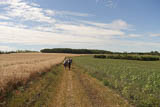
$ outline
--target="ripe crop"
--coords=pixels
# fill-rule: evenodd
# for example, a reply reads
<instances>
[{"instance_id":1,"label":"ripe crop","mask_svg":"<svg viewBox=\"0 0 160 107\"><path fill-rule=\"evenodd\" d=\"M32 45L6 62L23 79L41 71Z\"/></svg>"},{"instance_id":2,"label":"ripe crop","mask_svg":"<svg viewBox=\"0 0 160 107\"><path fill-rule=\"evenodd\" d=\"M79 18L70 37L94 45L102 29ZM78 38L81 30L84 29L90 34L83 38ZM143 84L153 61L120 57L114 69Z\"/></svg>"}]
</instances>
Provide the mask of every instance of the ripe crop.
<instances>
[{"instance_id":1,"label":"ripe crop","mask_svg":"<svg viewBox=\"0 0 160 107\"><path fill-rule=\"evenodd\" d=\"M68 54L51 54L33 53L24 53L22 54L6 54L0 55L0 96L2 96L1 94L10 89L10 88L14 88L16 84L25 84L28 80L30 78L34 78L34 74L41 74L41 73L49 71L50 68L54 65L61 63L66 56L74 56L76 55Z\"/></svg>"}]
</instances>

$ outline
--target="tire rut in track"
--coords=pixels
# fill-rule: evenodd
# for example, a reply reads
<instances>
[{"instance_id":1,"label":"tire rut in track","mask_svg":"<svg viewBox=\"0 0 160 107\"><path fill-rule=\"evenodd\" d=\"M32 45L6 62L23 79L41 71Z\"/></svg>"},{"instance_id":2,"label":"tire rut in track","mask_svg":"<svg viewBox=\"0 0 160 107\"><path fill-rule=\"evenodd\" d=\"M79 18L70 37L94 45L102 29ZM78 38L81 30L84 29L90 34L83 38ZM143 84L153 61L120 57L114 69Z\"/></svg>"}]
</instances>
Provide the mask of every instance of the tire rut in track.
<instances>
[{"instance_id":1,"label":"tire rut in track","mask_svg":"<svg viewBox=\"0 0 160 107\"><path fill-rule=\"evenodd\" d=\"M58 87L57 88L57 93L55 96L55 98L52 103L52 107L130 107L130 106L127 101L126 101L117 94L111 90L104 86L97 80L96 79L91 77L87 74L83 73L83 69L82 71L78 68L74 66L73 65L72 71L64 71L64 72L61 78L62 78L60 83Z\"/></svg>"},{"instance_id":2,"label":"tire rut in track","mask_svg":"<svg viewBox=\"0 0 160 107\"><path fill-rule=\"evenodd\" d=\"M52 107L92 107L88 97L85 92L78 79L76 76L78 76L72 71L64 71L64 74L63 74L61 82L57 89L58 90L55 100L54 100L52 105L54 106Z\"/></svg>"},{"instance_id":3,"label":"tire rut in track","mask_svg":"<svg viewBox=\"0 0 160 107\"><path fill-rule=\"evenodd\" d=\"M98 81L94 78L91 77L86 74L79 72L77 72L77 74L79 78L81 84L86 93L89 98L90 101L92 105L92 107L131 107L128 103L127 101L126 101L122 98L116 93L111 90L108 88L104 86Z\"/></svg>"}]
</instances>

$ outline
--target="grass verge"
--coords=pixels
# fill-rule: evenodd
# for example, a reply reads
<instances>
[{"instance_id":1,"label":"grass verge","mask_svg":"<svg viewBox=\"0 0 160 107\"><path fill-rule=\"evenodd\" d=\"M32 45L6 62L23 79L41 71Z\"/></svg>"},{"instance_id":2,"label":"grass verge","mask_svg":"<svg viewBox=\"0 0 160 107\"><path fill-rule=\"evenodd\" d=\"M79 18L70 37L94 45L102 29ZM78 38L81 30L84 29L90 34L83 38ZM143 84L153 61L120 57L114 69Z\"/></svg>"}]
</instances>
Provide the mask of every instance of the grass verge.
<instances>
[{"instance_id":1,"label":"grass verge","mask_svg":"<svg viewBox=\"0 0 160 107\"><path fill-rule=\"evenodd\" d=\"M127 101L125 100L115 92L107 87L106 87L102 84L103 83L97 80L97 79L92 77L85 72L86 70L83 68L79 67L75 65L73 65L73 68L75 69L71 70L75 73L76 77L79 81L85 92L85 95L89 97L88 98L90 103L91 101L92 107L117 107L115 106L120 107L131 107L133 106L129 105Z\"/></svg>"},{"instance_id":2,"label":"grass verge","mask_svg":"<svg viewBox=\"0 0 160 107\"><path fill-rule=\"evenodd\" d=\"M3 102L2 101L0 106L9 107L36 107L47 106L48 102L50 102L52 99L56 89L55 87L56 87L59 81L60 77L61 74L63 70L61 65L55 65L51 71L49 72L44 73L39 76L35 77L36 78L32 77L32 80L27 83L27 84L23 86L17 87L17 89L7 93L7 94L4 101Z\"/></svg>"}]
</instances>

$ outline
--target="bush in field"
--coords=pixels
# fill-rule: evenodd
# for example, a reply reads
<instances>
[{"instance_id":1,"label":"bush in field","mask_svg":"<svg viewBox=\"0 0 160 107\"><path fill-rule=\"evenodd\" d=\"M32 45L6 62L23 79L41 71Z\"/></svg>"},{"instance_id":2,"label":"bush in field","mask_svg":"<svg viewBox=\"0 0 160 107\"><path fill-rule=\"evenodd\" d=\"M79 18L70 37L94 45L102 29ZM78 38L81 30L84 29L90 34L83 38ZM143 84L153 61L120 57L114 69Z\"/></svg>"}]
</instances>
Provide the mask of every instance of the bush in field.
<instances>
[{"instance_id":1,"label":"bush in field","mask_svg":"<svg viewBox=\"0 0 160 107\"><path fill-rule=\"evenodd\" d=\"M160 60L160 58L155 56L140 56L136 55L138 56L134 55L135 56L129 55L109 55L111 56L107 56L107 58L112 59L121 59L134 60L147 61L156 61Z\"/></svg>"},{"instance_id":2,"label":"bush in field","mask_svg":"<svg viewBox=\"0 0 160 107\"><path fill-rule=\"evenodd\" d=\"M100 58L105 59L107 57L104 55L94 55L94 58Z\"/></svg>"},{"instance_id":3,"label":"bush in field","mask_svg":"<svg viewBox=\"0 0 160 107\"><path fill-rule=\"evenodd\" d=\"M141 60L146 61L154 61L159 60L159 57L148 56L146 57L142 56L141 59Z\"/></svg>"}]
</instances>

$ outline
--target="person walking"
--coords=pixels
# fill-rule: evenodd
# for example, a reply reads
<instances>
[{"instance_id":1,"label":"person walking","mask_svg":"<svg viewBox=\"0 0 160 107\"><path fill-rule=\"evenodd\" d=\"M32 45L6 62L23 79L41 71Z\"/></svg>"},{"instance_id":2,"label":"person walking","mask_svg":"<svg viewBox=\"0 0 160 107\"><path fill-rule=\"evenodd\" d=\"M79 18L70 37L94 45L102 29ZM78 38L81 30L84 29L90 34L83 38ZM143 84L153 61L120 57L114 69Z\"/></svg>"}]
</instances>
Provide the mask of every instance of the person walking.
<instances>
[{"instance_id":1,"label":"person walking","mask_svg":"<svg viewBox=\"0 0 160 107\"><path fill-rule=\"evenodd\" d=\"M69 59L65 58L63 63L64 67L65 71L66 69L66 68L68 65L68 60Z\"/></svg>"},{"instance_id":2,"label":"person walking","mask_svg":"<svg viewBox=\"0 0 160 107\"><path fill-rule=\"evenodd\" d=\"M68 60L68 64L69 70L71 69L72 59L73 58L69 58Z\"/></svg>"}]
</instances>

